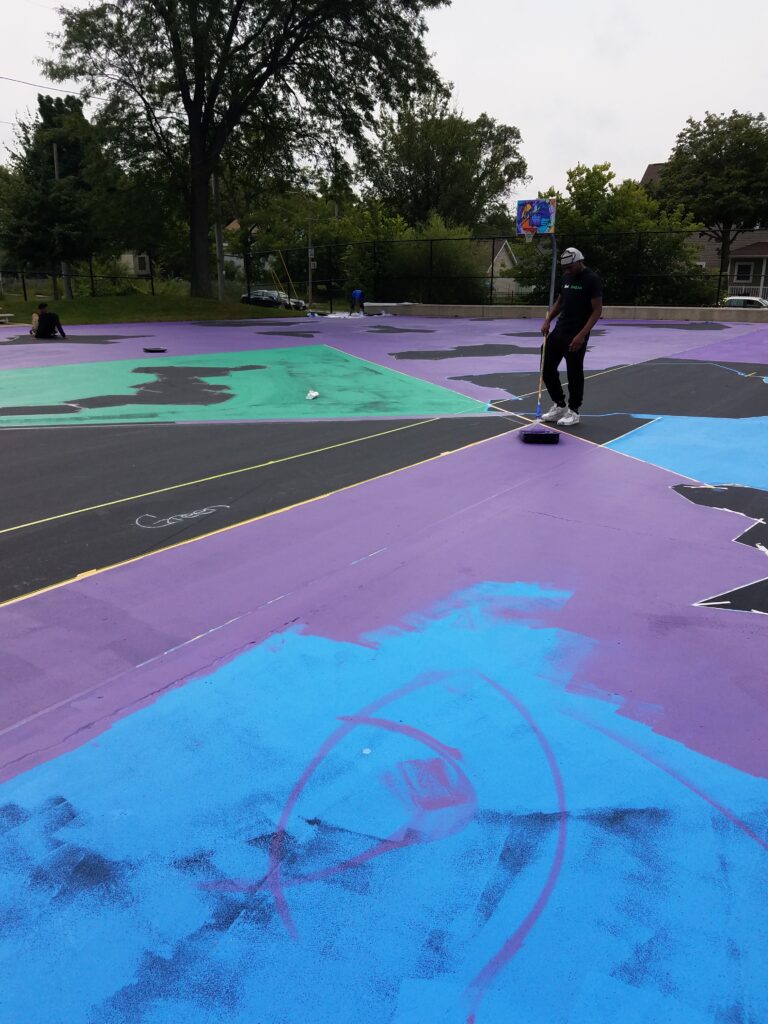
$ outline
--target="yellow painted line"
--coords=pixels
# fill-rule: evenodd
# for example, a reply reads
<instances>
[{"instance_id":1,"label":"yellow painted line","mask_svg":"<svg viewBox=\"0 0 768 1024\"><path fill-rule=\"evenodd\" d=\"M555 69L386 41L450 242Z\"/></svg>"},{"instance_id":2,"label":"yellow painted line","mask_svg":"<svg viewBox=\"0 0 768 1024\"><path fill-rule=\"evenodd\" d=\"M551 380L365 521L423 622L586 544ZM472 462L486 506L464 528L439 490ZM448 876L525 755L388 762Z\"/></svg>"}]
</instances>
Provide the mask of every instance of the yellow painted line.
<instances>
[{"instance_id":1,"label":"yellow painted line","mask_svg":"<svg viewBox=\"0 0 768 1024\"><path fill-rule=\"evenodd\" d=\"M342 442L321 448L288 456L282 458L232 470L112 500L38 519L0 529L0 535L18 531L47 523L157 495L248 472L322 453L342 447L373 439L434 422L444 417L433 417L428 419ZM526 419L523 415L499 408L494 401L488 405L502 413ZM615 367L584 378L586 379L626 367ZM387 367L381 367L406 377L410 376L401 371ZM441 385L434 385L452 394L461 394ZM366 363L372 362L352 354L352 357ZM535 395L535 391L518 397L523 398ZM333 348L330 344L324 347Z\"/></svg>"},{"instance_id":2,"label":"yellow painted line","mask_svg":"<svg viewBox=\"0 0 768 1024\"><path fill-rule=\"evenodd\" d=\"M300 502L264 513L236 523L115 563L86 571L76 576L19 596L0 602L0 609L43 594L130 564L186 546L292 510L303 507L355 488L437 460L488 442L515 432L519 427L504 434L497 434L463 446L375 476L354 483Z\"/></svg>"},{"instance_id":3,"label":"yellow painted line","mask_svg":"<svg viewBox=\"0 0 768 1024\"><path fill-rule=\"evenodd\" d=\"M630 368L641 364L627 364L619 366L613 367L591 374L585 376L585 381L610 373ZM537 390L515 397L520 398L532 397L538 395L538 388ZM510 410L499 409L502 412L510 412ZM497 408L496 403L489 403L495 408ZM503 399L498 399L497 402L509 400ZM512 414L516 416L521 414Z\"/></svg>"},{"instance_id":4,"label":"yellow painted line","mask_svg":"<svg viewBox=\"0 0 768 1024\"><path fill-rule=\"evenodd\" d=\"M436 421L442 417L434 417L429 419L349 440L306 452L297 453L289 456L196 479L112 500L70 511L0 529L0 535L109 507L141 499L248 472L337 449L341 447L384 436Z\"/></svg>"}]
</instances>

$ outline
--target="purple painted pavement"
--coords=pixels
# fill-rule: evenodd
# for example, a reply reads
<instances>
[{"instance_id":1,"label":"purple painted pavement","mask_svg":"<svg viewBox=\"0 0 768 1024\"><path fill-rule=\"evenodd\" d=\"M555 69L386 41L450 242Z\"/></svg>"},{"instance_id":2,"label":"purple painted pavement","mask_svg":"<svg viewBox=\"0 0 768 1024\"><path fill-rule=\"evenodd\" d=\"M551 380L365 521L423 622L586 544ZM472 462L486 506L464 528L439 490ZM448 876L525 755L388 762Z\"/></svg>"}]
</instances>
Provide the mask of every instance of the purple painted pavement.
<instances>
[{"instance_id":1,"label":"purple painted pavement","mask_svg":"<svg viewBox=\"0 0 768 1024\"><path fill-rule=\"evenodd\" d=\"M511 434L304 506L65 586L0 609L0 674L12 683L2 708L3 778L84 742L165 690L287 627L362 643L369 632L408 621L408 615L482 581L527 581L574 592L562 610L545 614L546 622L596 640L591 656L571 668L570 686L616 704L621 711L696 750L750 772L768 776L768 708L760 669L768 660L768 634L764 617L691 606L695 601L764 576L766 559L758 550L731 541L744 527L744 518L689 503L670 489L681 477L570 437L557 447L524 446Z\"/></svg>"},{"instance_id":2,"label":"purple painted pavement","mask_svg":"<svg viewBox=\"0 0 768 1024\"><path fill-rule=\"evenodd\" d=\"M205 355L218 351L243 351L325 344L406 374L446 387L483 402L510 398L506 392L453 378L471 375L538 371L539 359L537 352L488 357L468 356L436 360L396 359L396 353L415 350L445 350L461 345L504 344L536 349L540 343L538 319L482 321L394 316L375 317L270 319L220 324L175 323L94 325L69 327L72 336L124 336L111 344L80 344L69 340L43 345L2 345L2 340L23 333L17 328L0 328L0 359L5 369L144 357L143 346L166 346L168 358L181 355ZM730 324L723 330L691 330L672 323L657 325L624 321L602 321L598 329L607 333L593 336L586 360L587 374L614 366L676 356L701 359L733 360L761 361L768 345L768 326L756 328L754 324ZM738 355L763 350L762 358ZM311 337L292 337L299 332Z\"/></svg>"},{"instance_id":3,"label":"purple painted pavement","mask_svg":"<svg viewBox=\"0 0 768 1024\"><path fill-rule=\"evenodd\" d=\"M764 325L741 325L750 328L735 337L730 335L719 338L709 345L689 349L675 354L674 358L733 363L747 363L768 365L768 322Z\"/></svg>"}]
</instances>

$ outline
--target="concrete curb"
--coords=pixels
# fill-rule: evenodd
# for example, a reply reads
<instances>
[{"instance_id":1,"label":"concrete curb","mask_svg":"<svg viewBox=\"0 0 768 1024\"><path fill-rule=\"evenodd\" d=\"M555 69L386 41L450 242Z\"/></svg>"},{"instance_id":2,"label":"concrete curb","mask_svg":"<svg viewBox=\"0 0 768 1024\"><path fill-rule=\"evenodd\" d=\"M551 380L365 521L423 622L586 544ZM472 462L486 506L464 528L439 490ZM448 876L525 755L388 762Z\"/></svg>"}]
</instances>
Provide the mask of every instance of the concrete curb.
<instances>
[{"instance_id":1,"label":"concrete curb","mask_svg":"<svg viewBox=\"0 0 768 1024\"><path fill-rule=\"evenodd\" d=\"M728 309L721 307L669 307L605 306L602 319L625 320L715 322L768 324L768 310L748 309ZM385 313L407 316L489 319L543 319L548 307L529 305L462 305L403 303L380 303L366 302L367 314Z\"/></svg>"}]
</instances>

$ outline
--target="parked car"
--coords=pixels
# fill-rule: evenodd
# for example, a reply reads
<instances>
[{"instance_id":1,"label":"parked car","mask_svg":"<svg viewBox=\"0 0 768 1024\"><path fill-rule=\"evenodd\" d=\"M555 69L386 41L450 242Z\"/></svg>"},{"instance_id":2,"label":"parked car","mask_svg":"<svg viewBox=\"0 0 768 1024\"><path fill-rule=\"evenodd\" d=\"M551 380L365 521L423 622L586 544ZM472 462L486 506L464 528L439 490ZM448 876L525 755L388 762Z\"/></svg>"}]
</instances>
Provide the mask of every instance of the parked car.
<instances>
[{"instance_id":1,"label":"parked car","mask_svg":"<svg viewBox=\"0 0 768 1024\"><path fill-rule=\"evenodd\" d=\"M264 289L257 289L241 295L241 302L264 307L279 308L282 304L277 292Z\"/></svg>"},{"instance_id":2,"label":"parked car","mask_svg":"<svg viewBox=\"0 0 768 1024\"><path fill-rule=\"evenodd\" d=\"M267 307L300 310L306 309L306 303L302 299L290 297L285 291L269 289L252 289L250 293L244 293L241 297L241 302Z\"/></svg>"},{"instance_id":3,"label":"parked car","mask_svg":"<svg viewBox=\"0 0 768 1024\"><path fill-rule=\"evenodd\" d=\"M296 297L291 297L286 293L282 291L275 292L279 296L282 306L287 309L302 310L306 308L306 303L302 300Z\"/></svg>"},{"instance_id":4,"label":"parked car","mask_svg":"<svg viewBox=\"0 0 768 1024\"><path fill-rule=\"evenodd\" d=\"M754 296L729 296L724 300L723 305L728 308L768 309L768 300Z\"/></svg>"}]
</instances>

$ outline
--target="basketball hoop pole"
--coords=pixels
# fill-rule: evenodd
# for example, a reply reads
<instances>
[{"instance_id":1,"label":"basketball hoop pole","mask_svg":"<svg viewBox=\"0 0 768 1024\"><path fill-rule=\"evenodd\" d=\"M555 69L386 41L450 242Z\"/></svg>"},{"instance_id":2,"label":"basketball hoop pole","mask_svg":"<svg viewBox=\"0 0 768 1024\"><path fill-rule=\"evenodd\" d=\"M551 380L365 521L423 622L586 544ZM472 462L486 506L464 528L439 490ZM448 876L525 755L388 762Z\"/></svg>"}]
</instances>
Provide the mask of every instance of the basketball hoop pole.
<instances>
[{"instance_id":1,"label":"basketball hoop pole","mask_svg":"<svg viewBox=\"0 0 768 1024\"><path fill-rule=\"evenodd\" d=\"M553 232L551 236L552 242L552 252L551 275L550 281L549 304L548 309L551 310L554 303L554 299L557 265L557 247L556 236Z\"/></svg>"}]
</instances>

